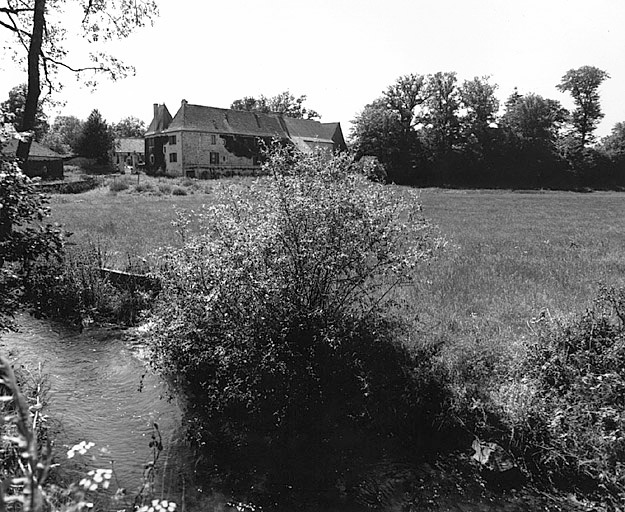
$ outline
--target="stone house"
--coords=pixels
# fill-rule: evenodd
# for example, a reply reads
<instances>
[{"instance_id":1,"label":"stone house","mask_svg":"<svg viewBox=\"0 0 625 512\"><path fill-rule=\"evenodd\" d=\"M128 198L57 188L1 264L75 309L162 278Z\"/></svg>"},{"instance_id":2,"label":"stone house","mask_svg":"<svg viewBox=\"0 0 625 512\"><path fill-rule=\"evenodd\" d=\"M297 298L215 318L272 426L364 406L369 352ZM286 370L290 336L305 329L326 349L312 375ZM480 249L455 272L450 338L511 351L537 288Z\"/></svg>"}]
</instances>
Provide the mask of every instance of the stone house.
<instances>
[{"instance_id":1,"label":"stone house","mask_svg":"<svg viewBox=\"0 0 625 512\"><path fill-rule=\"evenodd\" d=\"M296 145L301 151L308 152L318 149L333 152L347 149L339 123L322 123L312 120L296 119L274 113L263 113L225 109L190 104L184 100L173 119L165 105L154 104L154 117L145 135L146 172L153 173L160 171L173 175L197 177L212 177L224 174L254 172L260 167L261 142L270 143L273 139Z\"/></svg>"},{"instance_id":2,"label":"stone house","mask_svg":"<svg viewBox=\"0 0 625 512\"><path fill-rule=\"evenodd\" d=\"M133 172L138 168L143 166L145 162L145 144L143 138L115 138L112 154L112 164L119 173Z\"/></svg>"}]
</instances>

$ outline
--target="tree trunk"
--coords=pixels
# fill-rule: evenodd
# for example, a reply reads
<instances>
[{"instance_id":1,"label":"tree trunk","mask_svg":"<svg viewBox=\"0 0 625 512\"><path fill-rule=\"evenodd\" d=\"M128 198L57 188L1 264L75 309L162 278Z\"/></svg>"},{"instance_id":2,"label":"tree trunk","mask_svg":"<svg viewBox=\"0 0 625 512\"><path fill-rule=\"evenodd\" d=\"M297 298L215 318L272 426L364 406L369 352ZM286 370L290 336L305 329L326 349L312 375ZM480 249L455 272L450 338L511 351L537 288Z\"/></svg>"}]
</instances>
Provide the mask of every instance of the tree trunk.
<instances>
[{"instance_id":1,"label":"tree trunk","mask_svg":"<svg viewBox=\"0 0 625 512\"><path fill-rule=\"evenodd\" d=\"M45 0L35 0L34 7L33 27L28 54L28 87L21 127L19 131L22 132L34 131L37 108L40 94L40 70L39 65L43 39L43 34L45 22ZM25 163L28 159L32 138L28 137L26 142L21 140L19 142L16 156L21 163Z\"/></svg>"}]
</instances>

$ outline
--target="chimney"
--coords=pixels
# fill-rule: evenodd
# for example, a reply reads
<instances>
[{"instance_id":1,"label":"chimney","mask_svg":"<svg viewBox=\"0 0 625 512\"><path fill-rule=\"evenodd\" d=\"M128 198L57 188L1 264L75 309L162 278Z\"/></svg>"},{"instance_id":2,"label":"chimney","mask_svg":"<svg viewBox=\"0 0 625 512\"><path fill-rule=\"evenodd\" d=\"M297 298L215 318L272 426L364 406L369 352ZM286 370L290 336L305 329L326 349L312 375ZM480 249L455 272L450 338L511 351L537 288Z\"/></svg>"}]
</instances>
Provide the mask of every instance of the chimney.
<instances>
[{"instance_id":1,"label":"chimney","mask_svg":"<svg viewBox=\"0 0 625 512\"><path fill-rule=\"evenodd\" d=\"M158 114L158 109L159 105L156 103L154 103L153 106L153 110L154 118L156 118Z\"/></svg>"}]
</instances>

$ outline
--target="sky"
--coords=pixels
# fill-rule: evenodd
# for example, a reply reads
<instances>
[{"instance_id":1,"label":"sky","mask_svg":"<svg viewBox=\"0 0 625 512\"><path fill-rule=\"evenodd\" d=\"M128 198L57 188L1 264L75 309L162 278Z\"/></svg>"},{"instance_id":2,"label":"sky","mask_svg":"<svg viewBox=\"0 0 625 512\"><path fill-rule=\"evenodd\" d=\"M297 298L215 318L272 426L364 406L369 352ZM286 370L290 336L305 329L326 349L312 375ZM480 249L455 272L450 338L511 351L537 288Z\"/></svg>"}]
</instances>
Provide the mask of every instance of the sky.
<instances>
[{"instance_id":1,"label":"sky","mask_svg":"<svg viewBox=\"0 0 625 512\"><path fill-rule=\"evenodd\" d=\"M400 76L411 73L428 74L440 71L456 71L459 82L478 76L490 76L502 104L516 86L520 93L534 93L561 101L566 108L574 107L569 95L558 92L556 86L567 70L590 64L608 72L610 76L599 89L605 117L596 132L600 137L609 134L615 123L625 121L625 0L360 0L157 0L161 14L153 26L140 29L126 40L109 44L107 50L136 67L136 75L116 82L101 80L95 92L83 87L69 72L59 75L65 88L54 97L65 104L50 115L74 115L84 120L96 107L110 123L132 115L150 123L154 103L165 103L173 116L184 99L194 104L228 108L234 100L247 96L271 96L288 89L296 96L307 95L306 105L320 113L322 122L340 122L347 135L354 117ZM5 54L0 61L0 100L5 100L11 87L26 81L26 73ZM69 37L66 44L70 59L79 60L85 41Z\"/></svg>"}]
</instances>

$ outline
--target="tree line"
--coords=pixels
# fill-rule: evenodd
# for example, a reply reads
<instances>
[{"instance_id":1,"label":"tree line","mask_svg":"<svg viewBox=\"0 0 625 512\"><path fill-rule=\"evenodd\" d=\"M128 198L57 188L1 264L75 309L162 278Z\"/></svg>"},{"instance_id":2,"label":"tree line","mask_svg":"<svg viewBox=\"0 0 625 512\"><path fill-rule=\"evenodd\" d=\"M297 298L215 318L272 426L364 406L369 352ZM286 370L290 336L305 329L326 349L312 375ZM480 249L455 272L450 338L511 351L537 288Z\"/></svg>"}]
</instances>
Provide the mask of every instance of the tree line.
<instances>
[{"instance_id":1,"label":"tree line","mask_svg":"<svg viewBox=\"0 0 625 512\"><path fill-rule=\"evenodd\" d=\"M34 140L62 155L67 155L71 154L97 160L101 165L109 162L111 151L114 147L115 138L134 137L143 139L146 129L145 123L132 115L122 119L117 123L108 123L97 109L93 109L86 121L74 116L58 116L51 124L45 111L50 101L47 97L38 102L33 130ZM15 87L9 92L8 99L0 104L0 108L12 118L12 123L17 131L23 123L27 91L27 84L22 84Z\"/></svg>"},{"instance_id":2,"label":"tree line","mask_svg":"<svg viewBox=\"0 0 625 512\"><path fill-rule=\"evenodd\" d=\"M591 65L567 71L556 88L573 96L574 110L568 111L558 101L533 93L520 94L516 88L503 104L503 113L499 115L500 103L495 94L498 86L487 77L478 77L459 83L455 72L439 72L429 75L411 74L400 77L383 92L382 96L365 106L353 121L351 144L357 158L374 156L384 165L390 181L425 186L456 186L541 188L612 187L625 185L625 123L618 123L609 136L598 142L594 132L603 115L598 88L610 75Z\"/></svg>"}]
</instances>

